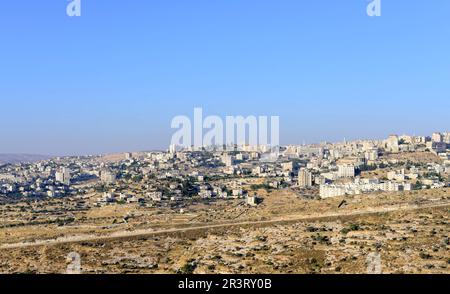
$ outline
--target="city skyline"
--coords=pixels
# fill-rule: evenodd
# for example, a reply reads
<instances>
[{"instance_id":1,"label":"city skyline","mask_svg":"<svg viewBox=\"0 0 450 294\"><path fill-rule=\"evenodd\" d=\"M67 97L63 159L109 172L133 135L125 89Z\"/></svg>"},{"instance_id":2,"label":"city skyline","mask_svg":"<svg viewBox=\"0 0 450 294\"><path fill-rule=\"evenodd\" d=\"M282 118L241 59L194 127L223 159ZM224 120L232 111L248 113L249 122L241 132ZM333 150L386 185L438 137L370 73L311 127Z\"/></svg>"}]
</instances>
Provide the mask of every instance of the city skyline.
<instances>
[{"instance_id":1,"label":"city skyline","mask_svg":"<svg viewBox=\"0 0 450 294\"><path fill-rule=\"evenodd\" d=\"M66 0L59 3L5 3L1 12L0 29L3 39L0 73L0 95L2 103L0 153L20 153L64 156L167 149L173 132L169 124L176 115L190 115L195 107L204 107L206 115L280 116L280 141L281 145L342 141L363 138L383 139L391 133L425 135L450 129L448 117L450 68L450 40L449 2L442 0L424 5L409 1L384 1L382 17L371 18L366 15L367 1L336 2L325 5L308 1L231 1L212 3L205 1L142 1L112 5L104 1L83 1L82 17L71 18L66 15Z\"/></svg>"},{"instance_id":2,"label":"city skyline","mask_svg":"<svg viewBox=\"0 0 450 294\"><path fill-rule=\"evenodd\" d=\"M46 160L53 157L57 157L100 156L118 154L124 154L156 152L172 152L172 148L175 152L182 151L203 150L201 149L220 151L220 147L222 146L224 152L229 152L233 150L225 148L227 146L232 146L239 147L236 151L248 151L245 147L252 149L255 148L259 151L266 152L270 152L270 147L277 147L270 144L250 144L247 142L244 144L235 144L211 145L205 144L195 147L193 143L190 147L186 146L174 144L169 145L160 149L123 150L111 152L88 153L82 154L59 154L13 153L0 153L0 157L3 156L7 158L10 156L15 159L11 162L35 162L41 160ZM427 134L405 134L407 133L399 134L391 133L382 138L357 138L349 139L345 138L335 141L323 140L315 142L305 142L284 144L280 143L279 147L308 146L320 146L342 144L347 144L359 142L388 142L392 136L397 137L398 141L408 137L408 140L415 138L423 140L434 141L436 135L441 136L443 142L446 142L450 136L450 132L444 131L437 131Z\"/></svg>"}]
</instances>

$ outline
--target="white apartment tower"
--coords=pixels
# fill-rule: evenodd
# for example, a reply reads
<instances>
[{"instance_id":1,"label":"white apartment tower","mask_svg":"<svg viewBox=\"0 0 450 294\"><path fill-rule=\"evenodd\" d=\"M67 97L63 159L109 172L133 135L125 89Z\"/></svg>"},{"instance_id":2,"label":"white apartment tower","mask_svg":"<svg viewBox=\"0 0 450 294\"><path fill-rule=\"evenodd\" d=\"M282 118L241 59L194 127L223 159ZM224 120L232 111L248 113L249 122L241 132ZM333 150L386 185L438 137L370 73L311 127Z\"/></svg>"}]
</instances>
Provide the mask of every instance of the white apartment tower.
<instances>
[{"instance_id":1,"label":"white apartment tower","mask_svg":"<svg viewBox=\"0 0 450 294\"><path fill-rule=\"evenodd\" d=\"M387 140L386 143L386 147L387 151L394 153L398 153L399 151L399 137L396 135L390 135Z\"/></svg>"},{"instance_id":2,"label":"white apartment tower","mask_svg":"<svg viewBox=\"0 0 450 294\"><path fill-rule=\"evenodd\" d=\"M301 169L300 169L298 177L298 183L299 187L303 188L307 188L312 186L312 174L307 169L303 168Z\"/></svg>"},{"instance_id":3,"label":"white apartment tower","mask_svg":"<svg viewBox=\"0 0 450 294\"><path fill-rule=\"evenodd\" d=\"M378 150L376 149L372 149L365 152L365 159L369 161L373 161L377 160L379 156L378 155Z\"/></svg>"},{"instance_id":4,"label":"white apartment tower","mask_svg":"<svg viewBox=\"0 0 450 294\"><path fill-rule=\"evenodd\" d=\"M355 177L355 169L354 165L347 164L345 165L338 165L338 177L341 178L351 178Z\"/></svg>"},{"instance_id":5,"label":"white apartment tower","mask_svg":"<svg viewBox=\"0 0 450 294\"><path fill-rule=\"evenodd\" d=\"M68 169L64 167L55 173L55 176L56 182L62 183L66 185L70 185L70 182L71 178L69 169Z\"/></svg>"},{"instance_id":6,"label":"white apartment tower","mask_svg":"<svg viewBox=\"0 0 450 294\"><path fill-rule=\"evenodd\" d=\"M448 132L444 134L444 142L448 144L450 144L450 132Z\"/></svg>"},{"instance_id":7,"label":"white apartment tower","mask_svg":"<svg viewBox=\"0 0 450 294\"><path fill-rule=\"evenodd\" d=\"M175 154L177 150L177 146L175 144L171 144L169 147L169 153L171 154Z\"/></svg>"}]
</instances>

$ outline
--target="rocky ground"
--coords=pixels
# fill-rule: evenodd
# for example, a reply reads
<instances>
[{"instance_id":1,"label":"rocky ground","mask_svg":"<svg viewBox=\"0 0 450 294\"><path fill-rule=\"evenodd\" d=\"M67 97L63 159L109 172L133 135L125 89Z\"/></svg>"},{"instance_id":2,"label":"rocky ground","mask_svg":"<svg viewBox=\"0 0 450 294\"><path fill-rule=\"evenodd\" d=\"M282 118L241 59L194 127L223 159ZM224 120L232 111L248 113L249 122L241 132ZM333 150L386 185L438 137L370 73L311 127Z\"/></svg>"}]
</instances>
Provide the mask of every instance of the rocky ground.
<instances>
[{"instance_id":1,"label":"rocky ground","mask_svg":"<svg viewBox=\"0 0 450 294\"><path fill-rule=\"evenodd\" d=\"M287 191L267 196L265 204L257 208L241 208L233 202L199 210L195 221L186 216L168 215L169 224L164 225L160 223L154 228L182 228L178 231L153 234L143 234L137 236L59 243L47 245L4 248L0 249L0 273L64 273L68 267L67 256L74 251L81 256L82 271L86 273L367 273L369 260L380 258L380 270L384 273L450 273L449 232L450 205L444 205L433 208L420 208L420 203L438 203L449 199L449 193L446 189L422 194L415 193L364 195L347 198L345 207L337 208L342 199L316 200L304 200ZM30 239L29 235L37 236L41 233L49 237L54 235L56 225L22 226L20 235L11 236L12 228L3 228L1 242L4 246L14 241ZM225 217L237 209L247 212L239 218L256 221L256 223L195 229L183 231L183 227L195 228L199 225L232 222ZM381 213L345 214L381 205L392 207L405 207L409 205L408 209ZM59 226L58 236L74 232L73 227ZM137 217L127 227L130 232L136 227L144 226ZM105 217L105 211L90 212L89 217ZM271 218L278 219L275 223L257 221ZM305 216L305 220L293 220L292 215ZM219 211L223 213L214 218L214 211ZM93 226L90 230L101 231L99 227ZM115 210L108 210L116 219ZM341 210L344 214L332 216ZM319 219L311 218L321 216L330 215ZM142 219L150 219L149 215Z\"/></svg>"}]
</instances>

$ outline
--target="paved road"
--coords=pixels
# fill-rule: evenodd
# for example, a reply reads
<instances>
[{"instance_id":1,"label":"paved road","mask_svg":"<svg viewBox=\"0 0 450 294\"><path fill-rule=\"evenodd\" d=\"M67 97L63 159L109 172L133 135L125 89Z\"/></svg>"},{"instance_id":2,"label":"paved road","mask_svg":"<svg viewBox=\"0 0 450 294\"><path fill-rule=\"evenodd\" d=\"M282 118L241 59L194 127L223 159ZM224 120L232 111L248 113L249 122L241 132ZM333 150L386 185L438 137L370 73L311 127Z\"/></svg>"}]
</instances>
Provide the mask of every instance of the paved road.
<instances>
[{"instance_id":1,"label":"paved road","mask_svg":"<svg viewBox=\"0 0 450 294\"><path fill-rule=\"evenodd\" d=\"M436 201L436 202L418 205L419 204L405 204L386 207L364 209L360 211L337 213L324 214L316 216L298 216L292 215L264 221L249 221L229 223L225 223L206 225L202 225L180 228L175 228L159 230L148 229L131 231L123 231L115 232L109 235L100 236L94 235L80 235L55 239L43 240L37 240L33 242L24 242L0 245L0 249L12 249L47 245L53 245L71 243L76 243L92 241L103 241L124 238L150 236L154 235L171 233L195 231L198 230L205 230L217 228L223 228L240 226L274 224L286 222L291 222L310 221L331 218L339 218L343 217L368 215L376 213L383 213L399 211L406 211L430 208L436 208L450 206L450 201Z\"/></svg>"}]
</instances>

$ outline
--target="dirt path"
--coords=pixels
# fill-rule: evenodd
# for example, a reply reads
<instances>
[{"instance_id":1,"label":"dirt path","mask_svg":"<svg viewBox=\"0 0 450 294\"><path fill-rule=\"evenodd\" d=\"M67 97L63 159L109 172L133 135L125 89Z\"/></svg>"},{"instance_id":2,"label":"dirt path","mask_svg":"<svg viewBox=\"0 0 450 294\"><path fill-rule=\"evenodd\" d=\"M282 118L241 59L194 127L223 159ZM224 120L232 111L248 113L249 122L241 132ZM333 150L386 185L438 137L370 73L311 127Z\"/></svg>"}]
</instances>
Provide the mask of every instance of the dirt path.
<instances>
[{"instance_id":1,"label":"dirt path","mask_svg":"<svg viewBox=\"0 0 450 294\"><path fill-rule=\"evenodd\" d=\"M399 211L406 211L430 208L436 208L450 206L450 201L438 201L421 205L413 204L405 204L386 207L374 208L351 212L323 214L316 216L303 216L293 215L285 216L264 221L250 221L204 225L180 228L175 228L159 230L147 229L131 231L123 231L115 232L109 235L102 236L94 235L81 235L45 240L37 240L33 242L21 242L1 245L0 249L12 249L38 246L63 244L68 243L74 243L94 241L110 240L124 238L148 236L168 233L185 232L199 230L204 230L218 228L234 227L239 226L273 224L286 222L315 221L323 219L368 215L378 213L385 213Z\"/></svg>"}]
</instances>

